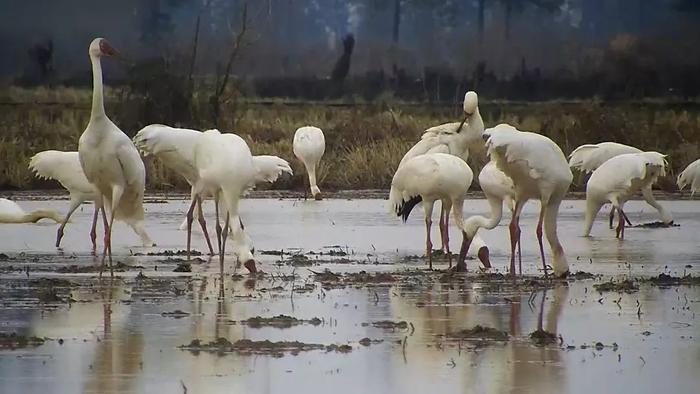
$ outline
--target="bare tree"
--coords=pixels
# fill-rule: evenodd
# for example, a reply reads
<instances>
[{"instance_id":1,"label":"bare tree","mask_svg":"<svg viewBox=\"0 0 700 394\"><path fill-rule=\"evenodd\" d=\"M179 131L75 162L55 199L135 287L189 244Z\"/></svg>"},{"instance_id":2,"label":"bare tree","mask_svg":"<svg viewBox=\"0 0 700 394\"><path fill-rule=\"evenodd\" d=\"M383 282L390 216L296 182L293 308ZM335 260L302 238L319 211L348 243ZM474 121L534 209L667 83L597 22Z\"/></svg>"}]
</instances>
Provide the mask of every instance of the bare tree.
<instances>
[{"instance_id":1,"label":"bare tree","mask_svg":"<svg viewBox=\"0 0 700 394\"><path fill-rule=\"evenodd\" d=\"M210 97L209 101L211 106L213 121L216 126L219 127L219 118L221 105L227 88L229 83L231 70L235 62L239 57L241 51L246 43L246 35L250 21L248 15L248 3L244 1L241 12L241 19L239 31L233 34L233 44L223 74L222 79L217 66L217 77L214 92Z\"/></svg>"}]
</instances>

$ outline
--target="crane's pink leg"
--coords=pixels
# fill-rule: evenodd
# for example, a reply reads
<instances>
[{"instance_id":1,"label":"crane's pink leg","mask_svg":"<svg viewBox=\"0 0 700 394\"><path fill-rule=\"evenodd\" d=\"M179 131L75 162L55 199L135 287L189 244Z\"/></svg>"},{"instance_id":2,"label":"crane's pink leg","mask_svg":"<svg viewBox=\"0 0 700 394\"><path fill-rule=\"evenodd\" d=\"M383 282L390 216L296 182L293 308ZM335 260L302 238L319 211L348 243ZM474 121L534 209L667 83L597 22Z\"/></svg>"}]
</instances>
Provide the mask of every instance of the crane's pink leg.
<instances>
[{"instance_id":1,"label":"crane's pink leg","mask_svg":"<svg viewBox=\"0 0 700 394\"><path fill-rule=\"evenodd\" d=\"M542 203L541 209L537 226L536 231L539 247L541 255L544 272L545 278L547 278L547 266L546 266L544 250L542 238L543 233L542 230L543 221L545 209L545 203Z\"/></svg>"},{"instance_id":2,"label":"crane's pink leg","mask_svg":"<svg viewBox=\"0 0 700 394\"><path fill-rule=\"evenodd\" d=\"M104 241L102 258L102 262L100 270L100 278L104 269L105 261L105 256L107 255L108 251L109 231L108 233L109 228L109 224L106 213L106 211L103 206L101 209L103 222L104 234Z\"/></svg>"},{"instance_id":3,"label":"crane's pink leg","mask_svg":"<svg viewBox=\"0 0 700 394\"><path fill-rule=\"evenodd\" d=\"M616 238L619 237L620 239L624 239L625 221L625 215L621 208L618 208L618 212L619 218L618 226L616 230Z\"/></svg>"},{"instance_id":4,"label":"crane's pink leg","mask_svg":"<svg viewBox=\"0 0 700 394\"><path fill-rule=\"evenodd\" d=\"M192 202L186 216L187 220L187 260L189 261L191 257L191 236L193 217L195 206L197 202L197 197L192 199Z\"/></svg>"},{"instance_id":5,"label":"crane's pink leg","mask_svg":"<svg viewBox=\"0 0 700 394\"><path fill-rule=\"evenodd\" d=\"M221 245L222 239L222 228L220 224L219 209L219 197L215 196L214 200L215 204L216 225L217 243L218 251L221 256L222 253L222 243Z\"/></svg>"},{"instance_id":6,"label":"crane's pink leg","mask_svg":"<svg viewBox=\"0 0 700 394\"><path fill-rule=\"evenodd\" d=\"M460 272L467 272L466 260L466 256L471 243L471 240L467 236L466 232L462 231L462 235L463 237L462 241L455 271Z\"/></svg>"},{"instance_id":7,"label":"crane's pink leg","mask_svg":"<svg viewBox=\"0 0 700 394\"><path fill-rule=\"evenodd\" d=\"M101 208L96 205L95 206L94 212L93 214L92 225L90 233L90 236L92 244L92 251L94 255L96 252L96 239L97 235L96 230L97 222L99 213Z\"/></svg>"},{"instance_id":8,"label":"crane's pink leg","mask_svg":"<svg viewBox=\"0 0 700 394\"><path fill-rule=\"evenodd\" d=\"M198 216L198 221L205 237L209 250L209 255L212 256L214 255L214 252L206 226L206 222L204 216L202 206L202 202L201 198L197 198Z\"/></svg>"},{"instance_id":9,"label":"crane's pink leg","mask_svg":"<svg viewBox=\"0 0 700 394\"><path fill-rule=\"evenodd\" d=\"M432 270L432 244L430 234L431 227L432 221L430 217L431 216L426 216L425 220L426 230L426 256L428 257L429 269Z\"/></svg>"},{"instance_id":10,"label":"crane's pink leg","mask_svg":"<svg viewBox=\"0 0 700 394\"><path fill-rule=\"evenodd\" d=\"M441 237L442 246L441 249L444 253L445 251L445 229L444 218L445 212L444 214L444 209L441 208L439 223L439 226Z\"/></svg>"},{"instance_id":11,"label":"crane's pink leg","mask_svg":"<svg viewBox=\"0 0 700 394\"><path fill-rule=\"evenodd\" d=\"M444 229L445 227L444 239L443 244L445 248L445 253L447 254L448 258L449 268L453 267L452 266L452 257L449 245L449 209L448 209L444 211Z\"/></svg>"},{"instance_id":12,"label":"crane's pink leg","mask_svg":"<svg viewBox=\"0 0 700 394\"><path fill-rule=\"evenodd\" d=\"M632 224L630 220L628 218L626 214L626 212L625 214L623 210L622 212L623 216L624 216L625 222L626 222L628 226L632 226Z\"/></svg>"},{"instance_id":13,"label":"crane's pink leg","mask_svg":"<svg viewBox=\"0 0 700 394\"><path fill-rule=\"evenodd\" d=\"M613 225L614 217L615 207L613 206L612 205L609 217L609 229L613 229Z\"/></svg>"},{"instance_id":14,"label":"crane's pink leg","mask_svg":"<svg viewBox=\"0 0 700 394\"><path fill-rule=\"evenodd\" d=\"M509 226L510 235L511 243L511 260L510 273L514 279L516 274L515 267L515 251L516 247L520 242L520 236L521 232L519 224L519 218L524 202L517 200L516 203L515 209L513 213L511 222Z\"/></svg>"},{"instance_id":15,"label":"crane's pink leg","mask_svg":"<svg viewBox=\"0 0 700 394\"><path fill-rule=\"evenodd\" d=\"M223 276L224 268L224 264L225 248L227 237L228 236L224 235L222 238L222 246L220 254L220 272ZM229 229L229 224L230 216L229 212L227 212L226 217L226 219L223 230L223 234L229 234L228 233Z\"/></svg>"}]
</instances>

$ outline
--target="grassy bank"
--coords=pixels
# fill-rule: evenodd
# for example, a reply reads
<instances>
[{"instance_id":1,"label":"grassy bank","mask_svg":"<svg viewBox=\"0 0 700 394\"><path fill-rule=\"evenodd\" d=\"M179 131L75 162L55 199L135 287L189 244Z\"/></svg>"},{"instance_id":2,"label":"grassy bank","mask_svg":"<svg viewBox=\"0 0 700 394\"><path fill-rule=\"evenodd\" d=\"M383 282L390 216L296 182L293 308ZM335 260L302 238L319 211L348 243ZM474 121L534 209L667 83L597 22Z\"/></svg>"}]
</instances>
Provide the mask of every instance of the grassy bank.
<instances>
[{"instance_id":1,"label":"grassy bank","mask_svg":"<svg viewBox=\"0 0 700 394\"><path fill-rule=\"evenodd\" d=\"M396 165L406 150L417 141L425 128L444 122L458 120L459 110L454 107L391 103L340 105L285 103L281 101L262 104L238 102L235 107L223 107L222 129L235 131L248 141L254 154L273 154L290 160L296 175L283 179L272 187L278 189L303 189L304 172L292 153L291 140L296 128L307 124L319 126L325 131L327 147L320 171L320 184L328 190L347 189L388 188ZM487 127L502 122L507 122L526 130L538 131L554 139L567 154L580 144L604 141L615 141L668 154L671 171L668 177L660 182L660 188L673 191L675 174L691 161L700 157L700 105L693 103L642 102L606 104L591 101L577 102L490 102L482 97L481 112ZM0 95L0 130L0 189L28 189L54 187L53 183L35 179L27 169L28 160L36 152L47 149L76 150L78 139L89 119L90 92L70 89L61 94L49 91L12 93L12 101ZM111 92L106 103L109 116L132 137L141 125L133 109L119 103L120 92ZM147 161L148 187L153 190L186 189L185 182L155 162ZM484 157L477 157L470 163L475 170L483 164ZM209 125L185 124L181 127L204 128ZM571 190L581 190L577 184Z\"/></svg>"}]
</instances>

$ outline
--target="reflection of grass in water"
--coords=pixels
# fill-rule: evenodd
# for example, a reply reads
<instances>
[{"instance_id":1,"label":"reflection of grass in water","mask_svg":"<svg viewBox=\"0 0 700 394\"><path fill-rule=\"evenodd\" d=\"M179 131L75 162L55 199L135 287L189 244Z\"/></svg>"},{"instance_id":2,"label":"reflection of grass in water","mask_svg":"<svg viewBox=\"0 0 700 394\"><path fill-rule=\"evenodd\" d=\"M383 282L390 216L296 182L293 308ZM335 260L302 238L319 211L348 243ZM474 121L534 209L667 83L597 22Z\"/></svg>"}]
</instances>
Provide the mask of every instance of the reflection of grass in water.
<instances>
[{"instance_id":1,"label":"reflection of grass in water","mask_svg":"<svg viewBox=\"0 0 700 394\"><path fill-rule=\"evenodd\" d=\"M296 128L309 124L319 126L324 130L327 145L318 176L322 189L388 188L396 165L409 147L417 141L425 127L459 119L458 108L407 105L399 102L371 104L353 107L326 106L316 104L286 106L283 99L277 105L238 104L238 112L223 104L221 130L234 130L250 143L252 153L277 155L290 161L295 172L294 177L284 177L271 187L281 189L302 189L306 182L306 173L292 152L291 141ZM700 110L699 106L658 102L624 103L603 105L589 101L575 102L514 103L490 102L483 98L480 107L486 126L491 126L503 122L509 122L525 130L540 131L552 138L568 153L580 144L606 141L615 141L668 154L672 170L659 184L663 189L674 190L674 175L688 163L700 156ZM4 169L0 176L0 188L37 188L58 187L55 183L35 179L27 169L28 159L37 152L45 149L76 150L78 138L89 121L90 90L60 88L56 90L8 88L0 94L0 102L21 103L0 106L0 165ZM139 104L119 100L120 90L108 90L106 104L108 115L129 135L133 135L144 123ZM148 188L153 189L188 188L184 180L168 171L157 161L147 160ZM198 106L193 104L194 118L200 120L178 126L206 129L213 126ZM477 172L483 156L470 163ZM582 187L582 178L577 175L573 189ZM30 104L35 102L60 103L55 105Z\"/></svg>"}]
</instances>

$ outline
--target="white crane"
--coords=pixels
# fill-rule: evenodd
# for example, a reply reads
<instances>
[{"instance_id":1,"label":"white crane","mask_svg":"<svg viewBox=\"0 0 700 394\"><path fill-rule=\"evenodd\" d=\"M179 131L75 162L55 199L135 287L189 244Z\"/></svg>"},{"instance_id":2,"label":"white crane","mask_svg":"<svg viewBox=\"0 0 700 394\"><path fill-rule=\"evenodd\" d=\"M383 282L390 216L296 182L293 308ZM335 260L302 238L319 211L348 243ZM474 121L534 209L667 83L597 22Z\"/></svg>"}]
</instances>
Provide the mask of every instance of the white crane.
<instances>
[{"instance_id":1,"label":"white crane","mask_svg":"<svg viewBox=\"0 0 700 394\"><path fill-rule=\"evenodd\" d=\"M41 209L28 213L21 208L16 202L5 198L0 198L0 224L6 224L31 223L35 223L44 218L51 219L57 223L61 223L61 218L57 211L51 210Z\"/></svg>"},{"instance_id":2,"label":"white crane","mask_svg":"<svg viewBox=\"0 0 700 394\"><path fill-rule=\"evenodd\" d=\"M645 188L649 188L661 176L665 175L667 163L663 154L656 152L642 152L640 153L629 153L616 156L604 162L594 171L588 181L586 191L586 208L584 230L584 236L589 236L596 215L602 206L607 202L612 202L613 208L618 211L619 223L616 229L616 237L623 238L626 219L624 211L624 203L637 192Z\"/></svg>"},{"instance_id":3,"label":"white crane","mask_svg":"<svg viewBox=\"0 0 700 394\"><path fill-rule=\"evenodd\" d=\"M547 276L547 268L542 240L543 227L552 252L554 275L559 276L568 275L568 265L564 251L557 234L557 218L560 205L572 181L573 177L563 152L551 139L536 133L520 131L507 124L501 124L493 128L485 130L484 135L489 156L496 164L513 182L515 193L515 205L514 214L509 227L511 240L511 258L510 273L515 276L515 248L520 242L520 229L519 220L524 204L530 199L539 199L541 206L536 233L542 259L545 276Z\"/></svg>"},{"instance_id":4,"label":"white crane","mask_svg":"<svg viewBox=\"0 0 700 394\"><path fill-rule=\"evenodd\" d=\"M93 96L90 120L79 140L79 157L86 179L97 188L96 204L102 208L105 235L103 256L109 255L110 270L112 274L112 258L111 237L114 219L118 218L128 221L136 222L144 220L143 198L145 183L145 168L141 158L131 139L118 128L107 116L104 109L103 88L101 61L102 56L114 56L119 54L104 38L96 38L90 43L89 52L93 76ZM106 213L108 207L110 216L108 221Z\"/></svg>"},{"instance_id":5,"label":"white crane","mask_svg":"<svg viewBox=\"0 0 700 394\"><path fill-rule=\"evenodd\" d=\"M222 134L217 130L209 130L204 132L195 147L194 162L199 177L192 187L192 202L187 214L187 241L188 259L191 242L191 228L194 210L197 203L201 208L201 201L204 196L213 196L216 209L216 228L220 259L220 270L223 274L226 237L230 227L234 244L234 252L239 262L243 261L246 268L252 273L256 272L256 268L248 238L245 233L239 215L239 200L244 193L255 185L256 171L251 152L244 140L235 134ZM219 202L222 198L226 212L226 217L223 231L219 221Z\"/></svg>"},{"instance_id":6,"label":"white crane","mask_svg":"<svg viewBox=\"0 0 700 394\"><path fill-rule=\"evenodd\" d=\"M468 246L473 242L479 242L478 230L482 228L490 230L496 227L501 222L504 202L513 216L515 205L515 188L512 180L502 171L497 166L496 162L492 160L484 166L479 174L479 183L490 208L490 215L488 218L480 215L474 215L465 220L463 227ZM520 245L518 242L518 253L520 256Z\"/></svg>"},{"instance_id":7,"label":"white crane","mask_svg":"<svg viewBox=\"0 0 700 394\"><path fill-rule=\"evenodd\" d=\"M407 161L417 156L429 153L445 153L454 155L467 162L471 152L484 151L484 146L482 135L484 124L479 111L477 94L473 91L468 91L465 95L463 102L464 121L458 122L446 123L426 129L420 140L406 152L399 164L399 168ZM449 207L442 206L440 215L439 226L441 234L442 251L449 256ZM477 247L479 257L486 266L490 266L488 258L488 248L481 238L477 236L473 241Z\"/></svg>"},{"instance_id":8,"label":"white crane","mask_svg":"<svg viewBox=\"0 0 700 394\"><path fill-rule=\"evenodd\" d=\"M293 151L295 155L303 164L308 174L308 178L311 192L315 200L322 200L322 195L317 183L317 176L316 171L325 150L325 140L323 132L320 128L311 126L305 126L297 129L293 139Z\"/></svg>"},{"instance_id":9,"label":"white crane","mask_svg":"<svg viewBox=\"0 0 700 394\"><path fill-rule=\"evenodd\" d=\"M53 150L47 150L35 154L30 160L29 168L40 178L58 181L63 187L69 191L70 199L69 209L62 221L57 232L56 247L60 247L61 240L64 235L64 229L68 221L77 208L83 203L89 201L95 201L97 193L96 189L86 178L80 163L78 151L68 152ZM142 220L131 221L126 218L127 223L141 239L143 246L156 246L144 229ZM94 252L96 248L96 227L99 211L99 207L95 205L90 235Z\"/></svg>"},{"instance_id":10,"label":"white crane","mask_svg":"<svg viewBox=\"0 0 700 394\"><path fill-rule=\"evenodd\" d=\"M432 244L430 235L433 205L436 200L440 200L448 213L452 209L456 225L461 228L463 222L462 215L463 202L473 179L473 173L467 164L461 159L453 155L442 153L428 153L410 159L400 166L393 177L389 198L389 203L391 211L402 218L405 222L413 208L422 201L425 215L426 233L426 254L430 268L432 270ZM466 271L465 257L467 252L464 238L457 264L456 271ZM450 268L452 264L451 255L448 255ZM490 267L490 263L482 261L486 267Z\"/></svg>"},{"instance_id":11,"label":"white crane","mask_svg":"<svg viewBox=\"0 0 700 394\"><path fill-rule=\"evenodd\" d=\"M640 153L643 151L635 147L613 142L603 142L596 144L587 144L577 147L570 155L569 164L571 168L577 169L585 174L593 172L605 162L610 159L621 154L634 153ZM673 224L673 216L654 199L651 184L641 190L643 198L647 203L658 211L662 222L666 224ZM615 209L616 208L612 206L609 217L609 228L613 229L613 224ZM626 222L631 225L630 221Z\"/></svg>"},{"instance_id":12,"label":"white crane","mask_svg":"<svg viewBox=\"0 0 700 394\"><path fill-rule=\"evenodd\" d=\"M203 135L199 130L176 128L158 124L153 124L142 128L133 139L136 146L145 156L154 156L164 164L167 168L185 178L189 185L193 187L200 177L195 164L195 149ZM292 169L287 161L276 156L261 155L252 157L256 172L255 179L256 183L275 182L283 172L292 175ZM201 207L194 213L194 217L198 220L206 239L211 255L213 250L206 228L206 224L203 215L199 215ZM187 217L179 228L183 230L187 228Z\"/></svg>"},{"instance_id":13,"label":"white crane","mask_svg":"<svg viewBox=\"0 0 700 394\"><path fill-rule=\"evenodd\" d=\"M677 183L680 190L684 190L685 186L690 186L691 194L693 194L698 191L700 191L700 158L687 166L684 171L680 173L677 179Z\"/></svg>"}]
</instances>

